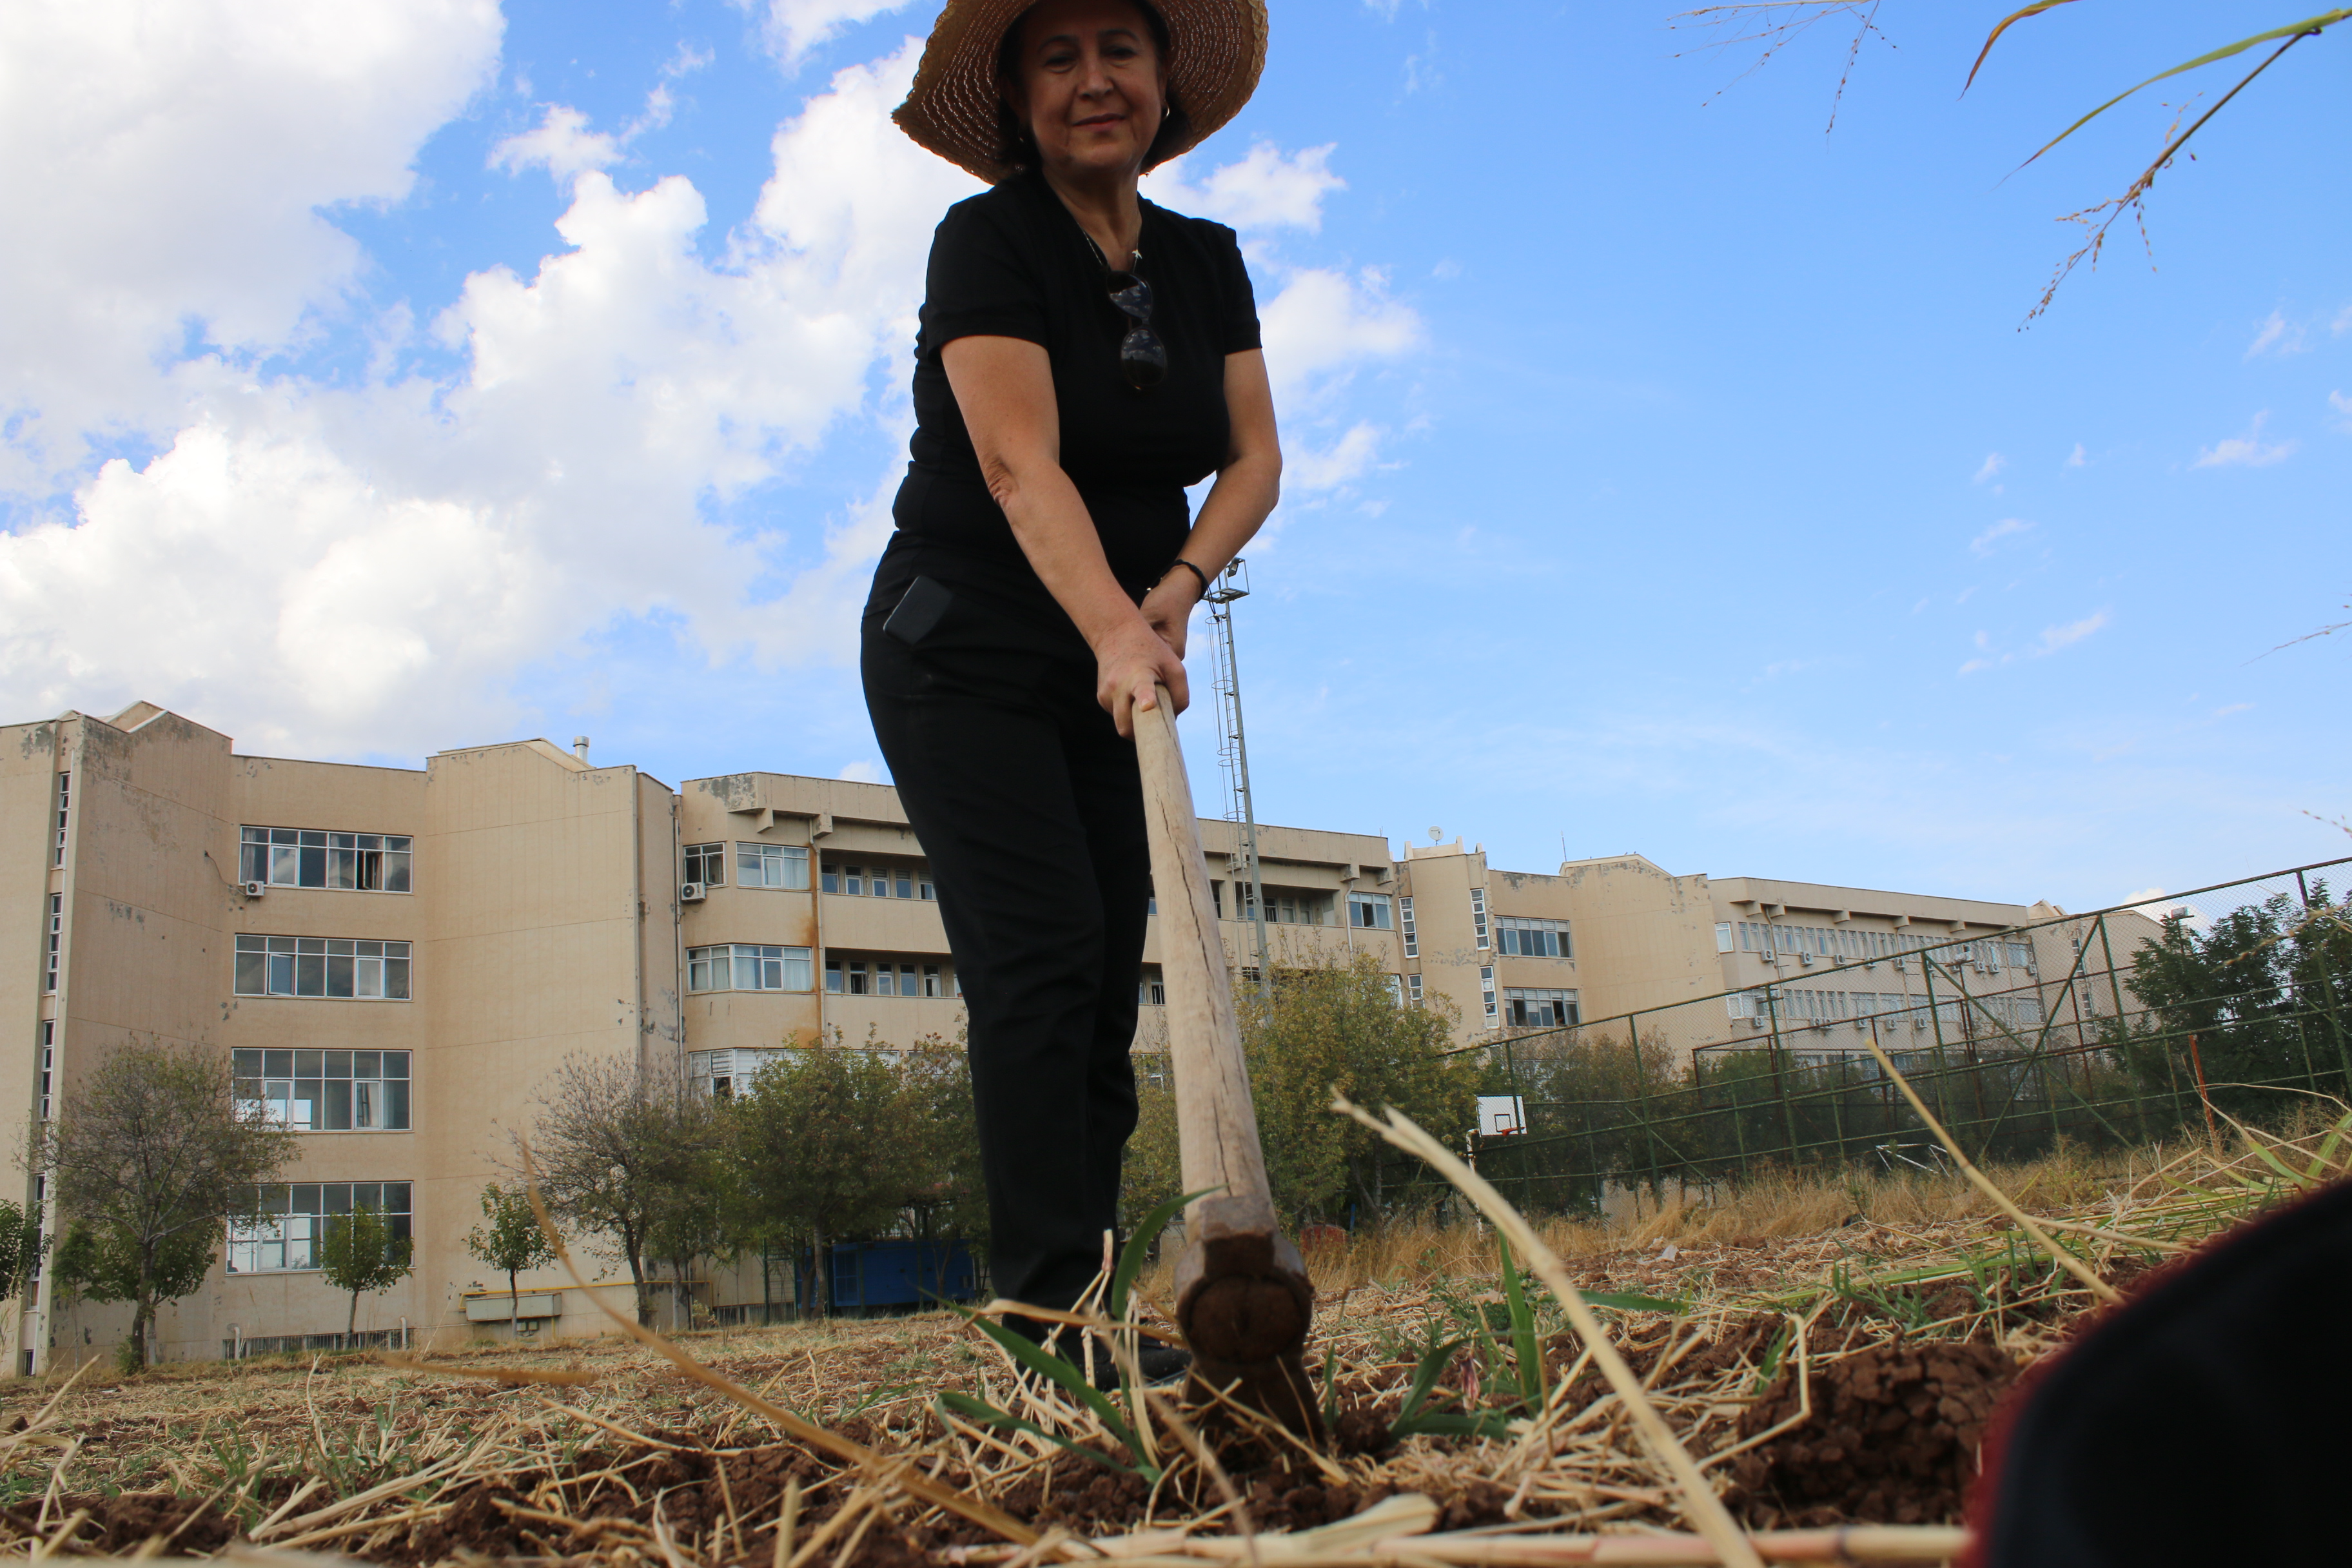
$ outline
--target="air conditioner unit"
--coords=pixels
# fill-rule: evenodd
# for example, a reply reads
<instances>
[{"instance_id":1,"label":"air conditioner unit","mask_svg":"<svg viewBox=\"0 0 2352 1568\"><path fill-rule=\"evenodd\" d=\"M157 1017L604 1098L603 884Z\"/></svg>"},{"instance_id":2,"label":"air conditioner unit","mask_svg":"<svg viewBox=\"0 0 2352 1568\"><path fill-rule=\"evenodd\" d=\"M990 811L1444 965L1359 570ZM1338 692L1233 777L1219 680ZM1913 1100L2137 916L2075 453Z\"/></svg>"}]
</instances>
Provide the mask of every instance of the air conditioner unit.
<instances>
[{"instance_id":1,"label":"air conditioner unit","mask_svg":"<svg viewBox=\"0 0 2352 1568\"><path fill-rule=\"evenodd\" d=\"M1780 956L1778 952L1767 951L1759 954L1760 961L1768 964L1778 964L1780 961Z\"/></svg>"},{"instance_id":2,"label":"air conditioner unit","mask_svg":"<svg viewBox=\"0 0 2352 1568\"><path fill-rule=\"evenodd\" d=\"M1895 971L1899 973L1908 973L1907 959L1904 957L1895 957L1892 961Z\"/></svg>"},{"instance_id":3,"label":"air conditioner unit","mask_svg":"<svg viewBox=\"0 0 2352 1568\"><path fill-rule=\"evenodd\" d=\"M1801 965L1811 966L1813 962L1813 954L1807 952L1800 952L1798 956Z\"/></svg>"},{"instance_id":4,"label":"air conditioner unit","mask_svg":"<svg viewBox=\"0 0 2352 1568\"><path fill-rule=\"evenodd\" d=\"M1768 1021L1766 1017L1759 1016L1749 1017L1750 1028L1755 1031L1762 1031L1768 1027Z\"/></svg>"},{"instance_id":5,"label":"air conditioner unit","mask_svg":"<svg viewBox=\"0 0 2352 1568\"><path fill-rule=\"evenodd\" d=\"M703 901L707 896L707 885L700 882L686 882L681 885L679 896L680 901L688 903Z\"/></svg>"},{"instance_id":6,"label":"air conditioner unit","mask_svg":"<svg viewBox=\"0 0 2352 1568\"><path fill-rule=\"evenodd\" d=\"M257 899L264 897L268 890L268 883L258 880L248 880L242 883L242 890L247 899Z\"/></svg>"}]
</instances>

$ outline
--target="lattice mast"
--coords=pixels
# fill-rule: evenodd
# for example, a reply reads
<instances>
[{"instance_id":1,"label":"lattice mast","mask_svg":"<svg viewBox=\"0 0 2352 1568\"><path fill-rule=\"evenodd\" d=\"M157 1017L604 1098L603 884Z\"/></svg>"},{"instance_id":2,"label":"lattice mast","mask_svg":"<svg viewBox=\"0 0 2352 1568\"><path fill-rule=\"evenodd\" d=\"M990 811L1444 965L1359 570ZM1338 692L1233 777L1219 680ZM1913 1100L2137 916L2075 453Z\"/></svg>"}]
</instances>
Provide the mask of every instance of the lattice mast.
<instances>
[{"instance_id":1,"label":"lattice mast","mask_svg":"<svg viewBox=\"0 0 2352 1568\"><path fill-rule=\"evenodd\" d=\"M1250 592L1244 561L1235 558L1206 595L1214 629L1214 681L1219 721L1218 764L1225 788L1225 819L1235 825L1238 851L1230 863L1230 881L1239 900L1244 885L1253 925L1258 984L1266 984L1270 972L1256 827L1248 767L1233 605Z\"/></svg>"}]
</instances>

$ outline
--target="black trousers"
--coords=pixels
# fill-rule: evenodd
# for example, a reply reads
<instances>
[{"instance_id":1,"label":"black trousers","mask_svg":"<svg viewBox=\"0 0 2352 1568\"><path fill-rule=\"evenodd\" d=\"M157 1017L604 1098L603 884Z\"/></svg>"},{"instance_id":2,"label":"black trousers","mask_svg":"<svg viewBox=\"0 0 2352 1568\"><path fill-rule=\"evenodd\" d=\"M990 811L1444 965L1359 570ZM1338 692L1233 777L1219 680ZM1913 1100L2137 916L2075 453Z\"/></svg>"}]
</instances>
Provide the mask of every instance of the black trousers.
<instances>
[{"instance_id":1,"label":"black trousers","mask_svg":"<svg viewBox=\"0 0 2352 1568\"><path fill-rule=\"evenodd\" d=\"M1138 1121L1130 1058L1150 886L1137 754L1094 698L1095 665L1081 643L1067 651L963 597L913 647L882 628L895 603L888 563L862 627L861 672L870 716L901 801L929 860L969 1017L968 1046L991 1222L990 1265L998 1294L1043 1307L1068 1307L1100 1268L1103 1233L1114 1228L1122 1152Z\"/></svg>"}]
</instances>

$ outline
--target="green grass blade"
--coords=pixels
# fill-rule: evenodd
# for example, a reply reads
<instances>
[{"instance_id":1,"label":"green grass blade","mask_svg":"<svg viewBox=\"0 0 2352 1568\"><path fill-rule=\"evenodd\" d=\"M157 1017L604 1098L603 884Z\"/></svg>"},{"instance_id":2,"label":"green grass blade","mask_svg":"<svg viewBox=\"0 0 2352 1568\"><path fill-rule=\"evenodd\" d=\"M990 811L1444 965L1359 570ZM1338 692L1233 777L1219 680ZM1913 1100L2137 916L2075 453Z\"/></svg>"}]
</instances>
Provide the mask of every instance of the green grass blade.
<instances>
[{"instance_id":1,"label":"green grass blade","mask_svg":"<svg viewBox=\"0 0 2352 1568\"><path fill-rule=\"evenodd\" d=\"M1687 1313L1691 1305L1688 1301L1655 1297L1636 1293L1584 1290L1580 1292L1585 1301L1592 1305L1629 1311L1657 1311L1678 1315Z\"/></svg>"},{"instance_id":2,"label":"green grass blade","mask_svg":"<svg viewBox=\"0 0 2352 1568\"><path fill-rule=\"evenodd\" d=\"M1124 1320L1129 1292L1144 1265L1150 1243L1162 1233L1177 1213L1192 1201L1222 1189L1213 1187L1175 1197L1153 1208L1142 1218L1121 1252L1110 1283L1107 1300L1108 1314L1115 1321Z\"/></svg>"},{"instance_id":3,"label":"green grass blade","mask_svg":"<svg viewBox=\"0 0 2352 1568\"><path fill-rule=\"evenodd\" d=\"M1992 29L1972 66L1963 88L1963 96L1974 79L1996 41L2012 24L2042 13L2073 0L2036 0L2032 4L2005 17Z\"/></svg>"},{"instance_id":4,"label":"green grass blade","mask_svg":"<svg viewBox=\"0 0 2352 1568\"><path fill-rule=\"evenodd\" d=\"M1082 1369L1003 1323L968 1310L964 1314L978 1330L1000 1346L1020 1364L1059 1385L1087 1407L1128 1450L1140 1458L1143 1452L1134 1435L1107 1394L1095 1388Z\"/></svg>"},{"instance_id":5,"label":"green grass blade","mask_svg":"<svg viewBox=\"0 0 2352 1568\"><path fill-rule=\"evenodd\" d=\"M1035 1436L1121 1474L1140 1476L1149 1482L1158 1482L1158 1468L1147 1465L1137 1467L1124 1466L1102 1454L1009 1412L1001 1410L973 1396L951 1390L939 1394L940 1404L975 1424L1003 1429L1012 1429Z\"/></svg>"},{"instance_id":6,"label":"green grass blade","mask_svg":"<svg viewBox=\"0 0 2352 1568\"><path fill-rule=\"evenodd\" d=\"M1402 1436L1419 1434L1496 1438L1509 1436L1511 1417L1502 1411L1483 1411L1471 1414L1433 1412L1392 1423L1391 1429L1392 1436Z\"/></svg>"},{"instance_id":7,"label":"green grass blade","mask_svg":"<svg viewBox=\"0 0 2352 1568\"><path fill-rule=\"evenodd\" d=\"M1336 1385L1337 1353L1327 1346L1323 1366L1324 1381L1322 1409L1326 1431L1336 1431L1338 1426L1338 1411Z\"/></svg>"},{"instance_id":8,"label":"green grass blade","mask_svg":"<svg viewBox=\"0 0 2352 1568\"><path fill-rule=\"evenodd\" d=\"M2352 8L2337 8L2298 22L2259 33L2207 53L2159 73L2118 94L2083 116L2025 161L2028 165L2099 115L2140 90L2164 79L2233 56L2260 44L2301 34L2318 31L2352 17Z\"/></svg>"},{"instance_id":9,"label":"green grass blade","mask_svg":"<svg viewBox=\"0 0 2352 1568\"><path fill-rule=\"evenodd\" d=\"M1505 1296L1511 1321L1511 1330L1520 1391L1531 1414L1542 1411L1548 1394L1547 1382L1532 1311L1507 1238L1497 1235Z\"/></svg>"},{"instance_id":10,"label":"green grass blade","mask_svg":"<svg viewBox=\"0 0 2352 1568\"><path fill-rule=\"evenodd\" d=\"M1465 1341L1463 1336L1433 1346L1422 1355L1412 1384L1400 1408L1398 1424L1412 1419L1425 1401L1454 1354Z\"/></svg>"}]
</instances>

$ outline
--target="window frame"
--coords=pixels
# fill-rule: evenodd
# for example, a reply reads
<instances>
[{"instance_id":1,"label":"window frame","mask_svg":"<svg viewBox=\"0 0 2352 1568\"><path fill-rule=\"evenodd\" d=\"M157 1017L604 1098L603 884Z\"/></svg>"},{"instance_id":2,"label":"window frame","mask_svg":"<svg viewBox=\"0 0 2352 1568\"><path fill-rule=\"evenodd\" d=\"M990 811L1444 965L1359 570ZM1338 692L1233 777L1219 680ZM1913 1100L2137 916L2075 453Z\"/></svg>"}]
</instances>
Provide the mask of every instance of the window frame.
<instances>
[{"instance_id":1,"label":"window frame","mask_svg":"<svg viewBox=\"0 0 2352 1568\"><path fill-rule=\"evenodd\" d=\"M730 846L726 840L684 846L681 854L681 884L698 884L707 888L726 885L727 861Z\"/></svg>"},{"instance_id":2,"label":"window frame","mask_svg":"<svg viewBox=\"0 0 2352 1568\"><path fill-rule=\"evenodd\" d=\"M359 891L411 895L415 892L415 835L281 827L269 825L239 825L238 879L271 887L325 891Z\"/></svg>"},{"instance_id":3,"label":"window frame","mask_svg":"<svg viewBox=\"0 0 2352 1568\"><path fill-rule=\"evenodd\" d=\"M414 942L392 939L294 937L264 932L238 932L232 943L232 994L240 998L408 1003L415 1000ZM360 989L372 973L374 990ZM278 988L281 972L290 989ZM258 989L248 984L249 977L258 975ZM335 989L340 972L345 989Z\"/></svg>"},{"instance_id":4,"label":"window frame","mask_svg":"<svg viewBox=\"0 0 2352 1568\"><path fill-rule=\"evenodd\" d=\"M295 1048L237 1047L231 1051L235 1101L239 1107L258 1106L264 1118L303 1133L326 1135L404 1133L415 1131L414 1052L408 1049ZM340 1125L336 1125L337 1085L341 1085ZM307 1108L298 1120L297 1105Z\"/></svg>"},{"instance_id":5,"label":"window frame","mask_svg":"<svg viewBox=\"0 0 2352 1568\"><path fill-rule=\"evenodd\" d=\"M284 1183L266 1184L255 1190L255 1205L266 1218L229 1224L224 1267L231 1276L320 1272L316 1252L331 1221L361 1206L358 1189L373 1189L376 1201L368 1205L391 1222L393 1239L408 1241L412 1258L415 1254L414 1181ZM278 1247L279 1261L273 1265L259 1261L264 1248ZM299 1264L285 1261L298 1245L305 1260ZM285 1194L283 1208L271 1207L271 1194ZM390 1189L398 1189L400 1206L395 1210L389 1202ZM246 1256L250 1266L239 1268L240 1248L255 1248Z\"/></svg>"},{"instance_id":6,"label":"window frame","mask_svg":"<svg viewBox=\"0 0 2352 1568\"><path fill-rule=\"evenodd\" d=\"M767 844L751 841L736 841L733 845L737 886L748 889L803 892L810 890L809 849L806 846ZM751 880L751 872L756 868L761 880ZM769 879L780 871L783 880Z\"/></svg>"},{"instance_id":7,"label":"window frame","mask_svg":"<svg viewBox=\"0 0 2352 1568\"><path fill-rule=\"evenodd\" d=\"M687 949L687 994L702 995L723 993L809 994L814 991L814 948L798 945L723 942L699 945ZM795 986L790 984L795 963L808 984ZM725 984L717 983L712 965L723 965ZM748 973L752 984L740 984ZM767 984L772 972L777 983ZM704 983L697 984L698 973Z\"/></svg>"}]
</instances>

